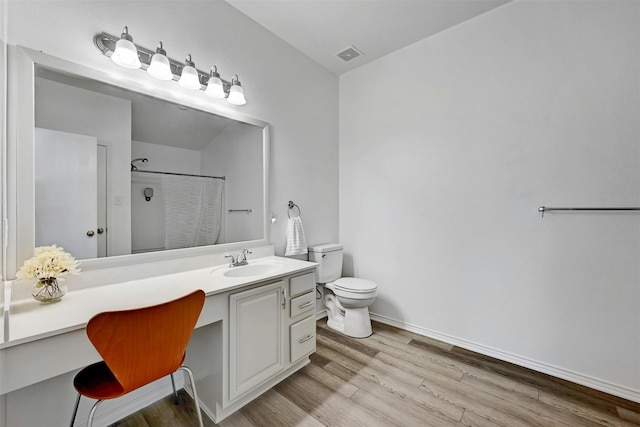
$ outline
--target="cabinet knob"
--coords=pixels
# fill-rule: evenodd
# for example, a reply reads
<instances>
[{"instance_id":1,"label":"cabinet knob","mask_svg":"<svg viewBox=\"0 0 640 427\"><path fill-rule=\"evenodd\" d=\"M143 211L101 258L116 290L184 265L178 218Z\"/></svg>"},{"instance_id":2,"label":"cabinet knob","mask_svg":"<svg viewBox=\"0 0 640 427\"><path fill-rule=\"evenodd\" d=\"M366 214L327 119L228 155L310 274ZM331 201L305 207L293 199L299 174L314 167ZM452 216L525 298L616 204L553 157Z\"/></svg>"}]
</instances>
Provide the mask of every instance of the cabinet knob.
<instances>
[{"instance_id":1,"label":"cabinet knob","mask_svg":"<svg viewBox=\"0 0 640 427\"><path fill-rule=\"evenodd\" d=\"M90 231L87 231L86 235L90 237L94 236L95 232L92 230L88 230Z\"/></svg>"},{"instance_id":2,"label":"cabinet knob","mask_svg":"<svg viewBox=\"0 0 640 427\"><path fill-rule=\"evenodd\" d=\"M103 228L98 228L97 231L98 234L103 234L104 230Z\"/></svg>"}]
</instances>

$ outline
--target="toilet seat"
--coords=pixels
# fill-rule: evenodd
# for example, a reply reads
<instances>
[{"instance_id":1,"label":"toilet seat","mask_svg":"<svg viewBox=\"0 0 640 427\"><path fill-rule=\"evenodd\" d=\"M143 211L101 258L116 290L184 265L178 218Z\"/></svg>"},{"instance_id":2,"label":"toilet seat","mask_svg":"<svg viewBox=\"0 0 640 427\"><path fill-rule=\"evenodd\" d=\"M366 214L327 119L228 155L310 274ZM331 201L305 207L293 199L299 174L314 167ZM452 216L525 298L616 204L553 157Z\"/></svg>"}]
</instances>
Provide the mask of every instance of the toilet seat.
<instances>
[{"instance_id":1,"label":"toilet seat","mask_svg":"<svg viewBox=\"0 0 640 427\"><path fill-rule=\"evenodd\" d=\"M335 290L348 292L355 293L369 293L373 292L377 290L377 284L371 281L365 279L346 277L348 278L340 278L333 282L333 287Z\"/></svg>"}]
</instances>

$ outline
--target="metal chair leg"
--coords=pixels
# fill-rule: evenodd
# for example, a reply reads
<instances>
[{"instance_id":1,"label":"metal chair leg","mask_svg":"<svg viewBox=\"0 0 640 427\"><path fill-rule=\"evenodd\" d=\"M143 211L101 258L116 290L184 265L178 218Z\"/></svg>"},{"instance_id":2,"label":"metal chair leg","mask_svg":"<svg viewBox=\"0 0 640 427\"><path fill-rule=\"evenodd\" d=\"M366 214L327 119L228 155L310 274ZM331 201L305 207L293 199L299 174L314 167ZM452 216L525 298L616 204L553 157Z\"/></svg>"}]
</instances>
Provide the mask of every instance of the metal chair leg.
<instances>
[{"instance_id":1,"label":"metal chair leg","mask_svg":"<svg viewBox=\"0 0 640 427\"><path fill-rule=\"evenodd\" d=\"M194 403L196 407L197 414L200 427L204 427L203 420L199 403L194 377L192 372L187 366L182 366L178 369L185 371L188 375L192 386Z\"/></svg>"},{"instance_id":2,"label":"metal chair leg","mask_svg":"<svg viewBox=\"0 0 640 427\"><path fill-rule=\"evenodd\" d=\"M178 405L179 401L174 378L174 373L170 374L170 376L173 390L174 400L174 404L177 405Z\"/></svg>"},{"instance_id":3,"label":"metal chair leg","mask_svg":"<svg viewBox=\"0 0 640 427\"><path fill-rule=\"evenodd\" d=\"M81 396L80 393L77 393L77 396L75 404L73 411L71 420L70 425L70 427L73 427L77 413Z\"/></svg>"},{"instance_id":4,"label":"metal chair leg","mask_svg":"<svg viewBox=\"0 0 640 427\"><path fill-rule=\"evenodd\" d=\"M103 401L104 400L100 400L96 401L91 410L89 414L87 425L87 427L92 427L93 423L93 419L97 408Z\"/></svg>"}]
</instances>

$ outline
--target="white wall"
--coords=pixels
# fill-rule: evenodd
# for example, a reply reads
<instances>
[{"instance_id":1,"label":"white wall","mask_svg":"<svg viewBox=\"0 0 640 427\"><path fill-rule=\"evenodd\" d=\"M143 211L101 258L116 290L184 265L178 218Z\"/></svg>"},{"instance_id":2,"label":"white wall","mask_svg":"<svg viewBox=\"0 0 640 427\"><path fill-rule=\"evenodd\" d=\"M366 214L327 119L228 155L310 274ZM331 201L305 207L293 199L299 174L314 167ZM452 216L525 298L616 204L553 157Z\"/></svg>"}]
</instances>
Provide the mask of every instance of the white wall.
<instances>
[{"instance_id":1,"label":"white wall","mask_svg":"<svg viewBox=\"0 0 640 427\"><path fill-rule=\"evenodd\" d=\"M193 150L140 141L132 141L131 152L131 160L138 158L148 158L148 163L136 162L135 165L139 170L150 170L164 172L191 174L197 174L201 173L201 152L197 150Z\"/></svg>"},{"instance_id":2,"label":"white wall","mask_svg":"<svg viewBox=\"0 0 640 427\"><path fill-rule=\"evenodd\" d=\"M379 296L371 312L433 336L640 401L640 214L548 213L541 219L537 206L640 206L640 2L587 2L515 1L340 77L340 238L347 254L345 272L370 279L379 284Z\"/></svg>"},{"instance_id":3,"label":"white wall","mask_svg":"<svg viewBox=\"0 0 640 427\"><path fill-rule=\"evenodd\" d=\"M36 78L36 107L35 112L36 126L48 129L97 137L98 145L106 145L107 155L107 252L109 256L131 254L131 207L129 202L131 197L130 176L131 134L131 105L130 101L82 89L41 78ZM117 197L122 201L121 205L116 201ZM92 109L86 106L92 104Z\"/></svg>"},{"instance_id":4,"label":"white wall","mask_svg":"<svg viewBox=\"0 0 640 427\"><path fill-rule=\"evenodd\" d=\"M180 60L191 53L198 69L207 70L214 64L227 80L236 72L243 84L248 104L242 107L235 107L222 100L214 100L201 93L192 93L171 82L161 83L174 90L183 92L198 102L218 105L222 108L238 111L271 124L271 208L281 220L271 228L271 238L278 254L284 254L286 225L287 200L295 200L303 210L308 241L312 244L338 239L338 114L338 78L327 71L223 1L164 1L161 7L151 7L147 1L130 1L124 2L75 0L64 2L38 1L9 1L8 43L21 45L94 68L115 73L129 80L139 80L142 85L161 85L141 71L126 70L114 64L97 50L93 43L93 36L100 31L118 35L127 24L136 44L150 48L155 47L161 38L170 57Z\"/></svg>"}]
</instances>

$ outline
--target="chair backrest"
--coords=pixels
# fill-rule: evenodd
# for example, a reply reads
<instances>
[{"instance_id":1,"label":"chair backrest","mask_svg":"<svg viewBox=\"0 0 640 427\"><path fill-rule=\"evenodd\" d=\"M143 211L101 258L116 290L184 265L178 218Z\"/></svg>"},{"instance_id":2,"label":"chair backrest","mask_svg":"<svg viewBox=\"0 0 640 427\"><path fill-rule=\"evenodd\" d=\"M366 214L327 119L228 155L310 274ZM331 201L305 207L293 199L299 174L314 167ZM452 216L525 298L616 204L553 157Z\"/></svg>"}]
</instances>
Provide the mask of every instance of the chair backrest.
<instances>
[{"instance_id":1,"label":"chair backrest","mask_svg":"<svg viewBox=\"0 0 640 427\"><path fill-rule=\"evenodd\" d=\"M172 373L180 367L184 359L186 348L204 304L205 294L201 289L178 299L157 305L135 309L100 313L91 318L87 326L87 335L126 393Z\"/></svg>"}]
</instances>

